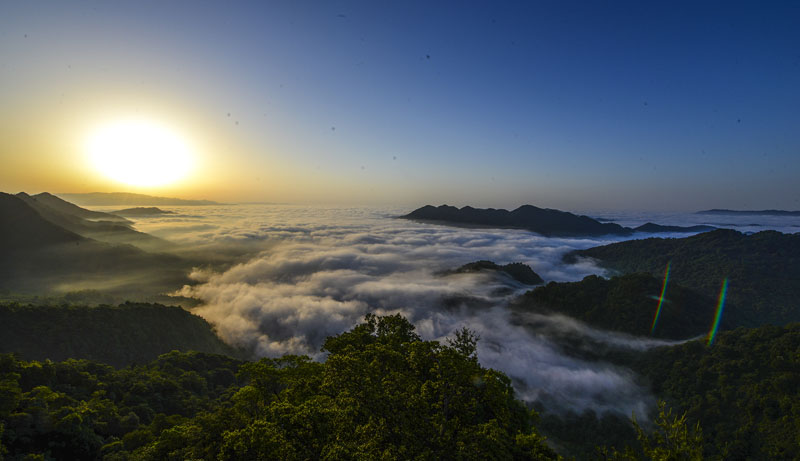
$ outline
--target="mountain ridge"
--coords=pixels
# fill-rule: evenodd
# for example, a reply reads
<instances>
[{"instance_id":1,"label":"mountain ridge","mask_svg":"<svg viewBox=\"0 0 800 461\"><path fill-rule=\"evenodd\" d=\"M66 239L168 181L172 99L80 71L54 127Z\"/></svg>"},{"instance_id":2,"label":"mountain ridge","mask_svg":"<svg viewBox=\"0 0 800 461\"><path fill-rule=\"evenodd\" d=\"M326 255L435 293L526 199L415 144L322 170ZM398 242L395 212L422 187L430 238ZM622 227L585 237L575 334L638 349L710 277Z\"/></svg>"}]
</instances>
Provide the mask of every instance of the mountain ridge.
<instances>
[{"instance_id":1,"label":"mountain ridge","mask_svg":"<svg viewBox=\"0 0 800 461\"><path fill-rule=\"evenodd\" d=\"M666 226L650 223L634 228L624 227L616 223L602 222L587 216L549 208L541 208L531 205L523 205L511 211L491 208L481 209L468 206L459 208L447 205L436 206L426 205L398 218L427 222L486 227L524 229L549 237L553 237L617 235L628 236L638 232L652 233L667 232L680 233L703 232L715 229L711 226L693 226L689 227L673 226Z\"/></svg>"},{"instance_id":2,"label":"mountain ridge","mask_svg":"<svg viewBox=\"0 0 800 461\"><path fill-rule=\"evenodd\" d=\"M131 227L133 223L122 217L107 213L87 210L50 194L45 193L32 196L23 192L16 195L34 209L45 219L81 236L112 244L130 244L148 251L160 252L170 248L170 243L162 239L137 231Z\"/></svg>"}]
</instances>

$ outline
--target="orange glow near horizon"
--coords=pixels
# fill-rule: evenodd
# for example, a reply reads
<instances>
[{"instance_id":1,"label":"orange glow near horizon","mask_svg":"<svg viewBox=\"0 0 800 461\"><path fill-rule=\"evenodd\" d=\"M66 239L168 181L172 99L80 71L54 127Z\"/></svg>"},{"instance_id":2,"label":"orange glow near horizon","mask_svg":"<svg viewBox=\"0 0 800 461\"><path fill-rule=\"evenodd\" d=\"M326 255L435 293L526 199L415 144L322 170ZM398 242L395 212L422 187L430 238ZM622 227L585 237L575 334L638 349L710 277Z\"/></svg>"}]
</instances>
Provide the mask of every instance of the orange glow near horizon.
<instances>
[{"instance_id":1,"label":"orange glow near horizon","mask_svg":"<svg viewBox=\"0 0 800 461\"><path fill-rule=\"evenodd\" d=\"M136 187L154 187L170 185L185 178L191 170L195 161L194 154L185 140L175 132L160 124L146 120L132 119L116 121L99 126L91 133L86 141L85 148L88 159L93 168L104 177L119 183Z\"/></svg>"}]
</instances>

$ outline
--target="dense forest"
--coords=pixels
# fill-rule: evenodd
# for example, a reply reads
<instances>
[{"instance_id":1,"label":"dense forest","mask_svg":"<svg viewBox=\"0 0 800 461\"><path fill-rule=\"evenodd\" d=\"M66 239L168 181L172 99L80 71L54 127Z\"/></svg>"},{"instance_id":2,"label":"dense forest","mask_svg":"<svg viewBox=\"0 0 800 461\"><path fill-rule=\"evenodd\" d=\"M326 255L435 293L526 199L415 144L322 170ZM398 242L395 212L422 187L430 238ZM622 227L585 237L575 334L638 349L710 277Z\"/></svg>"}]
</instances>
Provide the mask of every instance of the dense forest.
<instances>
[{"instance_id":1,"label":"dense forest","mask_svg":"<svg viewBox=\"0 0 800 461\"><path fill-rule=\"evenodd\" d=\"M531 312L554 312L572 317L602 329L623 332L641 336L652 336L660 338L685 339L708 333L716 312L716 300L676 284L668 285L658 321L654 328L654 322L664 281L649 274L640 273L614 277L607 279L595 275L587 276L581 282L551 283L528 292L511 303L514 309ZM737 324L735 310L729 309L729 314L723 318L721 327L725 329Z\"/></svg>"},{"instance_id":2,"label":"dense forest","mask_svg":"<svg viewBox=\"0 0 800 461\"><path fill-rule=\"evenodd\" d=\"M222 355L172 351L149 363L118 368L86 360L28 362L8 354L0 356L0 415L5 458L18 460L35 453L42 459L557 459L550 445L579 459L698 459L703 452L706 459L793 459L800 455L800 444L797 439L800 408L800 325L738 329L723 333L711 348L702 340L646 352L628 364L650 382L654 394L668 403L651 423L646 415L636 415L637 425L622 416L592 414L539 417L515 397L508 376L480 366L475 355L476 336L465 330L446 344L421 340L410 323L398 316L376 317L369 315L364 323L325 342L326 360L320 363L297 355L248 363ZM681 458L659 457L666 451ZM541 433L553 434L549 443Z\"/></svg>"},{"instance_id":3,"label":"dense forest","mask_svg":"<svg viewBox=\"0 0 800 461\"><path fill-rule=\"evenodd\" d=\"M738 460L753 459L800 459L800 324L795 323L783 327L767 326L751 329L743 328L721 333L710 348L703 341L693 341L678 346L653 349L641 356L633 368L648 378L654 393L667 402L677 411L686 413L690 424L701 422L705 443L705 454L712 459Z\"/></svg>"},{"instance_id":4,"label":"dense forest","mask_svg":"<svg viewBox=\"0 0 800 461\"><path fill-rule=\"evenodd\" d=\"M723 279L729 279L728 300L736 309L741 326L754 326L766 324L782 325L800 320L800 234L785 234L773 231L764 231L749 236L733 230L717 230L681 239L652 238L640 240L633 240L577 251L567 255L567 261L574 261L576 257L590 257L600 261L603 266L622 273L646 272L658 277L662 277L667 264L671 263L671 280L679 285L696 290L705 296L716 297L719 293Z\"/></svg>"},{"instance_id":5,"label":"dense forest","mask_svg":"<svg viewBox=\"0 0 800 461\"><path fill-rule=\"evenodd\" d=\"M117 306L101 306L93 307L64 305L56 306L42 306L11 304L0 304L0 352L13 352L27 360L46 360L60 361L72 358L93 360L115 366L146 363L171 350L189 350L235 356L241 356L241 352L235 350L220 340L207 322L183 309L155 304L127 303Z\"/></svg>"},{"instance_id":6,"label":"dense forest","mask_svg":"<svg viewBox=\"0 0 800 461\"><path fill-rule=\"evenodd\" d=\"M400 316L380 317L368 316L366 322L343 334L328 338L323 348L329 355L323 364L295 356L244 363L226 357L196 353L169 353L146 365L119 369L79 359L60 363L22 362L9 355L1 356L3 441L9 459L19 459L32 452L54 459L545 459L557 458L534 429L535 414L516 399L509 379L499 372L479 366L475 352L475 336L464 330L447 344L421 340L410 323Z\"/></svg>"},{"instance_id":7,"label":"dense forest","mask_svg":"<svg viewBox=\"0 0 800 461\"><path fill-rule=\"evenodd\" d=\"M147 364L116 368L88 360L24 361L10 354L0 355L0 454L11 460L46 459L160 460L165 459L418 459L423 460L446 459L560 459L537 429L538 414L516 398L508 376L478 364L475 334L463 329L445 343L421 340L407 320L399 316L378 317L368 314L364 323L325 341L323 349L328 355L324 362L315 362L301 355L247 362L223 356L193 352L170 352ZM606 443L591 450L606 459L696 459L702 448L701 429L688 426L685 419L662 409L651 428L628 423L627 433L636 433L635 445L618 450Z\"/></svg>"}]
</instances>

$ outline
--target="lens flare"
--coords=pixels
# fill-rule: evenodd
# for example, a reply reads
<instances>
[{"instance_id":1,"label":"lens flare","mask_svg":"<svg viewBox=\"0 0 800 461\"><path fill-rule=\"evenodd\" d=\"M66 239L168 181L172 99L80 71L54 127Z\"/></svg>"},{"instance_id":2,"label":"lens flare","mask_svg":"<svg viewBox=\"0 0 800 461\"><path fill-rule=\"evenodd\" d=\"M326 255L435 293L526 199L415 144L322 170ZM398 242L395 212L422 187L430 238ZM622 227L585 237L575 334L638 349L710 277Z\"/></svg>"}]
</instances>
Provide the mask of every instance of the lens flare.
<instances>
[{"instance_id":1,"label":"lens flare","mask_svg":"<svg viewBox=\"0 0 800 461\"><path fill-rule=\"evenodd\" d=\"M726 277L723 281L722 286L720 292L718 304L715 317L714 322L708 336L708 346L712 345L718 330L719 325L724 306L728 285L728 280Z\"/></svg>"},{"instance_id":2,"label":"lens flare","mask_svg":"<svg viewBox=\"0 0 800 461\"><path fill-rule=\"evenodd\" d=\"M666 267L662 289L658 304L656 313L654 317L653 323L651 329L651 335L653 334L657 324L660 314L664 298L670 272L671 260Z\"/></svg>"}]
</instances>

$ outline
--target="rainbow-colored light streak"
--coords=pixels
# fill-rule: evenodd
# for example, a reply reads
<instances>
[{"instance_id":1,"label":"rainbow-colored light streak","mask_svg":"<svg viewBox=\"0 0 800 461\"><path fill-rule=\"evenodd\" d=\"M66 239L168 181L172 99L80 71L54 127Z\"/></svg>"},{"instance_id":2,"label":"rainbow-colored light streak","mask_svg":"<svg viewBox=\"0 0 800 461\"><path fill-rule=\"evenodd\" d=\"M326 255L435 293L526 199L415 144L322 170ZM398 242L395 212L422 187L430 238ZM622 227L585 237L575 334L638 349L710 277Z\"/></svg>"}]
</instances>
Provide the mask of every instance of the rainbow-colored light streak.
<instances>
[{"instance_id":1,"label":"rainbow-colored light streak","mask_svg":"<svg viewBox=\"0 0 800 461\"><path fill-rule=\"evenodd\" d=\"M715 317L714 322L708 336L708 346L712 345L718 330L719 325L724 306L728 284L728 280L726 277L723 281L719 297L719 299Z\"/></svg>"},{"instance_id":2,"label":"rainbow-colored light streak","mask_svg":"<svg viewBox=\"0 0 800 461\"><path fill-rule=\"evenodd\" d=\"M664 298L669 276L671 261L669 261L666 267L662 289L657 308L651 329L651 335L653 334L657 324L660 314Z\"/></svg>"}]
</instances>

